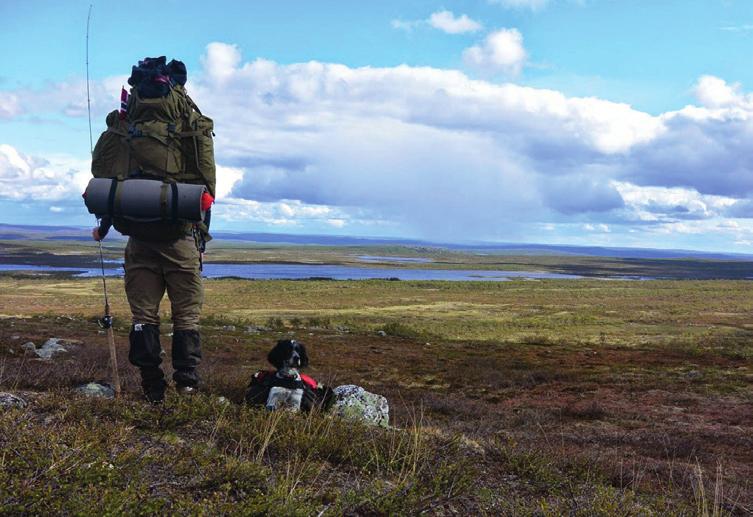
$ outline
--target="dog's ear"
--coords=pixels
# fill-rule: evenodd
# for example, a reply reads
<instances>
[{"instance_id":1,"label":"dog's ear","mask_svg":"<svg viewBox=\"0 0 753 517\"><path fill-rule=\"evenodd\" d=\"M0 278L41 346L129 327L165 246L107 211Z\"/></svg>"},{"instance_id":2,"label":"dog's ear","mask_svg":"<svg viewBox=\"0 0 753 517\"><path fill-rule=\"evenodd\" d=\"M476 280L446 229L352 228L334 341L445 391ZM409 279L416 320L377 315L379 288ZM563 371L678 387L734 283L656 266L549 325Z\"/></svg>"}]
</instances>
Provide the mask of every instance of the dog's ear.
<instances>
[{"instance_id":1,"label":"dog's ear","mask_svg":"<svg viewBox=\"0 0 753 517\"><path fill-rule=\"evenodd\" d=\"M276 367L278 370L284 366L284 362L287 358L287 340L281 340L277 342L277 343L268 354L267 358L269 363Z\"/></svg>"},{"instance_id":2,"label":"dog's ear","mask_svg":"<svg viewBox=\"0 0 753 517\"><path fill-rule=\"evenodd\" d=\"M309 363L309 360L305 346L301 343L298 343L298 350L301 362L300 367L303 368L307 367Z\"/></svg>"}]
</instances>

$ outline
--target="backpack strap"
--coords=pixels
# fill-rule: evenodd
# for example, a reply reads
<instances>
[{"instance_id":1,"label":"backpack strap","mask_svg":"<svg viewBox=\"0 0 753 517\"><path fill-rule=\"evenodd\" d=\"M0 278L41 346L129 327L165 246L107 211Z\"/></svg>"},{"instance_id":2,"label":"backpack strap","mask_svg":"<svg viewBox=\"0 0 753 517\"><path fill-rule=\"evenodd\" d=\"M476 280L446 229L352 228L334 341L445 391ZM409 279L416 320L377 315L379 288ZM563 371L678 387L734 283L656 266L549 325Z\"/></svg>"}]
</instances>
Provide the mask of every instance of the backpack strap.
<instances>
[{"instance_id":1,"label":"backpack strap","mask_svg":"<svg viewBox=\"0 0 753 517\"><path fill-rule=\"evenodd\" d=\"M107 208L108 206L108 212L111 216L114 215L114 209L116 193L118 186L118 182L116 179L112 179L108 195Z\"/></svg>"},{"instance_id":2,"label":"backpack strap","mask_svg":"<svg viewBox=\"0 0 753 517\"><path fill-rule=\"evenodd\" d=\"M123 186L118 182L118 186L116 190L114 201L114 209L118 214L122 213L121 207L122 201L122 196L124 189L119 187Z\"/></svg>"},{"instance_id":3,"label":"backpack strap","mask_svg":"<svg viewBox=\"0 0 753 517\"><path fill-rule=\"evenodd\" d=\"M170 182L171 194L171 219L174 223L178 221L178 188L176 182Z\"/></svg>"},{"instance_id":4,"label":"backpack strap","mask_svg":"<svg viewBox=\"0 0 753 517\"><path fill-rule=\"evenodd\" d=\"M190 131L185 131L177 132L175 133L178 138L188 138L205 135L203 131L196 130L192 130Z\"/></svg>"},{"instance_id":5,"label":"backpack strap","mask_svg":"<svg viewBox=\"0 0 753 517\"><path fill-rule=\"evenodd\" d=\"M160 186L159 195L159 199L160 215L163 219L167 219L167 183L163 183Z\"/></svg>"}]
</instances>

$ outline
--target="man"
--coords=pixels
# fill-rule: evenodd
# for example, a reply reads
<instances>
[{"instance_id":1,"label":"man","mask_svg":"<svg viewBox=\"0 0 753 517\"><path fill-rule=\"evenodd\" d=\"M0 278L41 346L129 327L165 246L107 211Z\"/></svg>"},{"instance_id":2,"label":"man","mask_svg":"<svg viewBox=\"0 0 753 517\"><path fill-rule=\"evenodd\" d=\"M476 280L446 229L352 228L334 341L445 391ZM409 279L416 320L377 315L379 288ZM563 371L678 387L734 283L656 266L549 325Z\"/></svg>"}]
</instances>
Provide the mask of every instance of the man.
<instances>
[{"instance_id":1,"label":"man","mask_svg":"<svg viewBox=\"0 0 753 517\"><path fill-rule=\"evenodd\" d=\"M186 79L185 66L176 60L165 65L165 58L147 58L134 67L129 83L132 87L130 99L123 103L119 116L114 112L108 115L108 129L99 140L93 154L92 173L101 177L161 179L170 182L204 184L208 190L201 202L207 215L202 223L197 224L175 221L142 222L122 217L103 217L99 226L93 229L92 236L96 241L103 240L112 225L129 238L125 251L125 289L132 315L129 361L139 368L145 399L156 404L163 401L167 385L161 365L163 352L160 342L160 303L166 291L171 303L173 329L172 352L173 379L179 394L192 394L200 383L197 368L201 360L199 320L203 299L203 291L200 271L203 243L211 238L208 234L209 214L215 186L215 174L212 143L212 120L203 116L183 88ZM166 126L165 133L173 136L174 149L146 138L160 129L159 124ZM177 164L172 170L162 169L161 163ZM127 155L118 156L119 149L126 149Z\"/></svg>"},{"instance_id":2,"label":"man","mask_svg":"<svg viewBox=\"0 0 753 517\"><path fill-rule=\"evenodd\" d=\"M161 347L159 306L166 290L171 302L173 327L172 350L173 379L180 394L190 394L197 388L199 377L196 370L201 360L199 318L203 300L203 292L199 267L199 253L191 235L172 241L147 241L130 237L125 250L125 289L131 310L133 323L129 336L130 345L129 361L140 369L144 394L149 403L158 403L163 400L167 384L160 366L163 352ZM93 238L98 241L106 237L111 222L103 219L102 224L92 231Z\"/></svg>"}]
</instances>

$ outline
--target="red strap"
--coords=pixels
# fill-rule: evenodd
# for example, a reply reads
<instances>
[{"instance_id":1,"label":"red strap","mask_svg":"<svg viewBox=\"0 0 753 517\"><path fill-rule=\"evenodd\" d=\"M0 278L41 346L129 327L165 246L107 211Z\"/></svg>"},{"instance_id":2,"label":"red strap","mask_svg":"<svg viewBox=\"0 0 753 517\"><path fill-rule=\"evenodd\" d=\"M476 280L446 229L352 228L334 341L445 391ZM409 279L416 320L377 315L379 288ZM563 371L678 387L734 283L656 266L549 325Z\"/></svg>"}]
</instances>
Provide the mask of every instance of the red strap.
<instances>
[{"instance_id":1,"label":"red strap","mask_svg":"<svg viewBox=\"0 0 753 517\"><path fill-rule=\"evenodd\" d=\"M300 374L301 380L312 389L316 389L318 385L317 381L316 381L311 377L307 375L303 374Z\"/></svg>"}]
</instances>

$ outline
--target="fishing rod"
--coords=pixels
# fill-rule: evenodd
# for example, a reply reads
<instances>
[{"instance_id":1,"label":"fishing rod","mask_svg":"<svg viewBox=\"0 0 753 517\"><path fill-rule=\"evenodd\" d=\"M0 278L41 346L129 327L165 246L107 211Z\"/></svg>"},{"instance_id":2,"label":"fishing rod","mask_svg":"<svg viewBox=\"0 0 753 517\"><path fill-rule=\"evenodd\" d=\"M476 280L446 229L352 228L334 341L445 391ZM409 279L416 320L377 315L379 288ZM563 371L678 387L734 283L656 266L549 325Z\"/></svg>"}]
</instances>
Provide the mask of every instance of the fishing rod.
<instances>
[{"instance_id":1,"label":"fishing rod","mask_svg":"<svg viewBox=\"0 0 753 517\"><path fill-rule=\"evenodd\" d=\"M98 322L101 327L106 330L108 340L113 389L117 398L120 394L121 390L117 361L117 355L115 345L113 327L113 320L110 311L104 267L104 260L103 253L102 240L100 237L98 241L100 261L104 298L104 315ZM93 5L90 4L87 17L86 34L86 77L87 107L90 145L90 154L93 154L93 142L91 118L90 84L89 73L89 44L90 22ZM98 228L100 224L100 220L96 219Z\"/></svg>"}]
</instances>

